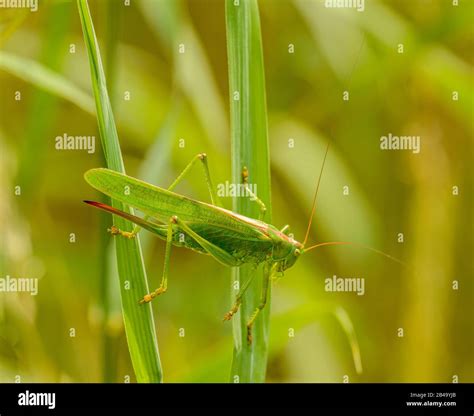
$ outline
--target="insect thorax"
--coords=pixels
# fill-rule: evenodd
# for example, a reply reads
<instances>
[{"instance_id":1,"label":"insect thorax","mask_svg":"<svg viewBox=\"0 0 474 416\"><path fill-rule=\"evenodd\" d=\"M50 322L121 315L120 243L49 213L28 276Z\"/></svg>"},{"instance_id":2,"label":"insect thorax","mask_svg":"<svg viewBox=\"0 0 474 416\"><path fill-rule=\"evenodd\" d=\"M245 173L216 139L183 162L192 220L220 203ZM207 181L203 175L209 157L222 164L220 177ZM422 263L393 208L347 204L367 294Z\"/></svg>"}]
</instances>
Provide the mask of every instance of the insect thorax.
<instances>
[{"instance_id":1,"label":"insect thorax","mask_svg":"<svg viewBox=\"0 0 474 416\"><path fill-rule=\"evenodd\" d=\"M300 252L300 248L301 244L295 241L287 240L281 240L274 245L272 256L272 260L278 264L278 271L281 272L291 267L296 261L299 256Z\"/></svg>"}]
</instances>

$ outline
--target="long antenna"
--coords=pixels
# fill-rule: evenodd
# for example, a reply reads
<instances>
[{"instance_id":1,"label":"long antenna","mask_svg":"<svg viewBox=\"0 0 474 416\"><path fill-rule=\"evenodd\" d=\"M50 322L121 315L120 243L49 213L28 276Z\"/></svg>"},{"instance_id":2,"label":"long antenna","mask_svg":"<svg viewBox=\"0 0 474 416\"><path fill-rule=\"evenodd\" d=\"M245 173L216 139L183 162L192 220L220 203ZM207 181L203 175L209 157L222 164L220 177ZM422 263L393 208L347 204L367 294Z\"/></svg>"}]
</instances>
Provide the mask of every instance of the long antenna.
<instances>
[{"instance_id":1,"label":"long antenna","mask_svg":"<svg viewBox=\"0 0 474 416\"><path fill-rule=\"evenodd\" d=\"M310 231L312 223L316 208L316 202L319 188L323 171L324 169L325 163L329 149L329 147L330 143L328 142L325 153L318 180L317 185L312 204L312 208L306 233L305 238L303 243L303 247L305 245L309 236Z\"/></svg>"},{"instance_id":2,"label":"long antenna","mask_svg":"<svg viewBox=\"0 0 474 416\"><path fill-rule=\"evenodd\" d=\"M309 249L304 249L304 252L307 252L313 249L324 246L337 245L352 245L366 249L371 251L388 258L393 261L398 263L406 267L408 267L408 265L404 262L384 252L365 245L359 243L349 242L337 241L335 242L325 242L314 245L308 248Z\"/></svg>"}]
</instances>

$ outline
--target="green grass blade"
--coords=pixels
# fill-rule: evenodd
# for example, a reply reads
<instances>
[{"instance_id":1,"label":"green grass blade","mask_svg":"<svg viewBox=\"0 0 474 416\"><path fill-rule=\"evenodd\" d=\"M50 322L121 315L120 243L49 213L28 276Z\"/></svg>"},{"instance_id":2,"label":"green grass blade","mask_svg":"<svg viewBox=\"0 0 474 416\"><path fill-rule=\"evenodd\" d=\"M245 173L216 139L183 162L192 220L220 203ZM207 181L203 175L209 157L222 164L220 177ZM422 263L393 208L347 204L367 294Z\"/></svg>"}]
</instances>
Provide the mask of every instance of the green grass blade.
<instances>
[{"instance_id":1,"label":"green grass blade","mask_svg":"<svg viewBox=\"0 0 474 416\"><path fill-rule=\"evenodd\" d=\"M34 85L43 90L66 100L76 105L87 113L94 114L94 104L93 100L90 96L61 75L53 71L33 60L15 55L4 51L0 51L0 70L6 71L19 78Z\"/></svg>"},{"instance_id":2,"label":"green grass blade","mask_svg":"<svg viewBox=\"0 0 474 416\"><path fill-rule=\"evenodd\" d=\"M226 0L226 21L230 95L232 163L232 179L234 183L241 183L242 168L246 166L249 171L249 183L256 185L258 197L266 204L267 210L265 221L271 223L271 199L269 158L264 70L258 6L256 0L242 0L236 3L232 0ZM232 282L238 280L241 285L254 273L259 274L244 296L240 311L233 319L234 339L234 353L231 374L231 382L265 382L268 351L269 329L270 295L267 305L256 321L253 330L253 343L249 346L246 340L246 322L257 306L261 295L261 286L263 278L263 270L261 266L255 271L250 265L232 270ZM234 211L257 219L259 212L258 205L247 198L236 197L233 202ZM236 295L232 286L232 298Z\"/></svg>"},{"instance_id":3,"label":"green grass blade","mask_svg":"<svg viewBox=\"0 0 474 416\"><path fill-rule=\"evenodd\" d=\"M362 366L362 362L359 344L357 340L356 333L351 319L349 315L345 309L339 306L334 310L334 314L344 331L347 337L350 344L354 364L357 374L362 374L363 370Z\"/></svg>"},{"instance_id":4,"label":"green grass blade","mask_svg":"<svg viewBox=\"0 0 474 416\"><path fill-rule=\"evenodd\" d=\"M115 300L120 298L119 287L117 283L119 279L116 264L115 248L107 234L102 232L100 236L99 254L100 258L99 273L100 284L99 289L99 300L102 311L101 331L102 335L102 366L104 382L113 382L117 380L117 362L120 346L117 340L117 331L112 330L115 319L121 319L121 305ZM105 18L105 70L108 93L113 107L116 101L117 69L117 56L122 13L123 9L112 2L108 1L102 3L102 11ZM100 230L108 229L112 225L113 217L102 211L99 222ZM110 198L102 194L101 202L111 205ZM104 154L100 155L104 158L101 162L102 166L106 164Z\"/></svg>"},{"instance_id":5,"label":"green grass blade","mask_svg":"<svg viewBox=\"0 0 474 416\"><path fill-rule=\"evenodd\" d=\"M151 307L150 305L139 306L138 301L144 294L149 292L147 284L140 243L138 238L132 239L117 238L116 243L116 253L120 282L121 298L124 322L128 345L134 371L138 382L162 382L162 373ZM116 128L108 94L100 54L88 5L87 0L78 0L78 7L86 46L90 63L92 84L96 103L98 121L103 150L106 158L107 165L110 169L121 172L125 172ZM120 218L114 218L114 224L121 229L131 231L130 223ZM133 212L123 204L113 200L112 204L115 208L128 212Z\"/></svg>"}]
</instances>

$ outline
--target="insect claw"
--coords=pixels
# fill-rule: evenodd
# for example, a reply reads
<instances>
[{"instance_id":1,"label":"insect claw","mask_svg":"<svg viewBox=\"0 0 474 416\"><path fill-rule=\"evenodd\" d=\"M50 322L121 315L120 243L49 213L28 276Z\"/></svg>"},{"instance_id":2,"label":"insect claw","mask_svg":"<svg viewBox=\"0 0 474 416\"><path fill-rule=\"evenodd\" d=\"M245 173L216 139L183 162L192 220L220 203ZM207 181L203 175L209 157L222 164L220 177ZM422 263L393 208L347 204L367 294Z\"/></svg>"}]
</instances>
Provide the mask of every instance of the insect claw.
<instances>
[{"instance_id":1,"label":"insect claw","mask_svg":"<svg viewBox=\"0 0 474 416\"><path fill-rule=\"evenodd\" d=\"M248 345L251 345L253 340L252 335L252 327L250 326L248 327L247 328L247 341Z\"/></svg>"},{"instance_id":2,"label":"insect claw","mask_svg":"<svg viewBox=\"0 0 474 416\"><path fill-rule=\"evenodd\" d=\"M248 178L249 174L248 169L245 165L242 170L242 174L241 172L242 177L242 181L244 184L248 182Z\"/></svg>"},{"instance_id":3,"label":"insect claw","mask_svg":"<svg viewBox=\"0 0 474 416\"><path fill-rule=\"evenodd\" d=\"M139 302L140 305L144 305L143 304L151 302L151 301L153 298L151 294L148 294L144 296Z\"/></svg>"},{"instance_id":4,"label":"insect claw","mask_svg":"<svg viewBox=\"0 0 474 416\"><path fill-rule=\"evenodd\" d=\"M112 225L111 228L108 228L107 231L108 232L112 234L112 235L116 235L120 234L120 230L114 225Z\"/></svg>"},{"instance_id":5,"label":"insect claw","mask_svg":"<svg viewBox=\"0 0 474 416\"><path fill-rule=\"evenodd\" d=\"M240 302L242 301L238 300L236 302L230 310L224 316L223 321L227 321L232 319L232 318L238 311L240 304Z\"/></svg>"},{"instance_id":6,"label":"insect claw","mask_svg":"<svg viewBox=\"0 0 474 416\"><path fill-rule=\"evenodd\" d=\"M224 316L223 321L227 321L231 320L234 314L232 311L227 312Z\"/></svg>"},{"instance_id":7,"label":"insect claw","mask_svg":"<svg viewBox=\"0 0 474 416\"><path fill-rule=\"evenodd\" d=\"M110 228L106 230L111 233L113 236L118 235L131 239L135 237L135 233L131 232L128 232L120 230L119 228L114 225Z\"/></svg>"},{"instance_id":8,"label":"insect claw","mask_svg":"<svg viewBox=\"0 0 474 416\"><path fill-rule=\"evenodd\" d=\"M161 286L153 292L150 293L144 296L139 302L140 305L151 302L154 298L162 294L167 291L166 287L161 287Z\"/></svg>"}]
</instances>

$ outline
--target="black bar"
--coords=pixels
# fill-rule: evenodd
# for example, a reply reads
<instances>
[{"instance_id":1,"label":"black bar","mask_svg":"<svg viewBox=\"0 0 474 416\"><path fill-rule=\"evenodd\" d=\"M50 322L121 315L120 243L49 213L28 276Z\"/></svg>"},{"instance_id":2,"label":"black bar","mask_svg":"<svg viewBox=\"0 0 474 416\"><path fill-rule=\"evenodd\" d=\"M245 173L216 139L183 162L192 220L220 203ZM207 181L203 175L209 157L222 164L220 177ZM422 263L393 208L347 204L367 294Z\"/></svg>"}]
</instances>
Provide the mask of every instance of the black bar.
<instances>
[{"instance_id":1,"label":"black bar","mask_svg":"<svg viewBox=\"0 0 474 416\"><path fill-rule=\"evenodd\" d=\"M444 414L473 414L472 412L466 413L467 409L474 409L474 384L283 384L84 384L22 384L0 384L0 415L22 414L55 413L64 409L148 409L175 408L247 408L251 407L262 408L276 407L281 408L350 409L395 409L420 414L440 413ZM55 393L53 405L52 396L42 395L38 396L31 393Z\"/></svg>"}]
</instances>

